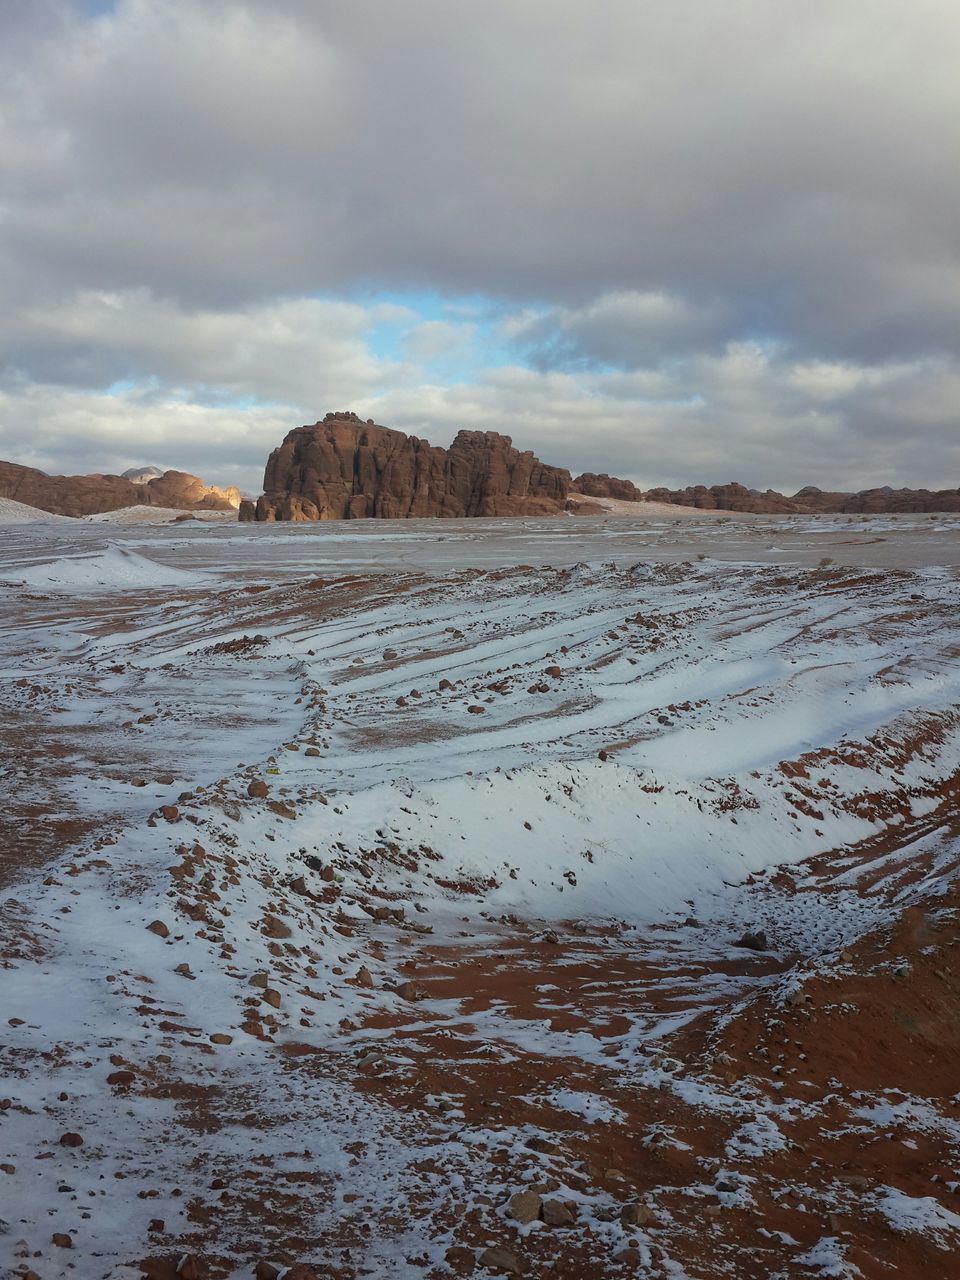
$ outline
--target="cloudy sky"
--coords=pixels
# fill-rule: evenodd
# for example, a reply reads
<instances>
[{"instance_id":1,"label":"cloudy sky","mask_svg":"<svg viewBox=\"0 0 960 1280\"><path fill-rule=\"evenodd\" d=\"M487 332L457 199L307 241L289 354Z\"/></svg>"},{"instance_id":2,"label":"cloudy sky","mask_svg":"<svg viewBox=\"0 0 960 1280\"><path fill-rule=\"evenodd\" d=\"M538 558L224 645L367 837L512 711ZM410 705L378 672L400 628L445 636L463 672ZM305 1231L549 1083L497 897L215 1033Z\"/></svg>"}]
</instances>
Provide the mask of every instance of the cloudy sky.
<instances>
[{"instance_id":1,"label":"cloudy sky","mask_svg":"<svg viewBox=\"0 0 960 1280\"><path fill-rule=\"evenodd\" d=\"M643 484L740 481L762 487L960 486L960 2L951 0L230 0L0 0L0 457L63 472L174 465L257 492L265 456L289 428L343 407L446 445L460 426L501 429L554 464L626 475Z\"/></svg>"}]
</instances>

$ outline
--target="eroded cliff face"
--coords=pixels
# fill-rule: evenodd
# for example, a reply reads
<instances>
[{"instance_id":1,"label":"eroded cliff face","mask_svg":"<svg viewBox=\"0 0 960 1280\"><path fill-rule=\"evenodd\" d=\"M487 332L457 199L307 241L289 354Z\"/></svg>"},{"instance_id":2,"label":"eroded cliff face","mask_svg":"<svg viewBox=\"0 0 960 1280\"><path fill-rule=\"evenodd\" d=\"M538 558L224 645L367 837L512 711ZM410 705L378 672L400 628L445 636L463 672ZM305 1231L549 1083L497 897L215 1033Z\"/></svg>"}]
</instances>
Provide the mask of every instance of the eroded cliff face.
<instances>
[{"instance_id":1,"label":"eroded cliff face","mask_svg":"<svg viewBox=\"0 0 960 1280\"><path fill-rule=\"evenodd\" d=\"M330 413L321 422L292 430L267 460L263 494L255 504L245 501L240 506L240 519L309 521L360 518L458 517L556 514L562 510L570 484L570 472L541 463L532 453L515 450L509 437L492 432L461 431L448 450L360 418L354 413Z\"/></svg>"},{"instance_id":2,"label":"eroded cliff face","mask_svg":"<svg viewBox=\"0 0 960 1280\"><path fill-rule=\"evenodd\" d=\"M101 513L139 505L176 508L183 510L205 509L224 510L236 509L240 503L239 491L232 487L225 489L206 485L197 477L187 473L170 470L144 483L136 483L122 476L97 474L74 476L50 476L40 470L0 461L0 495L51 513L75 517Z\"/></svg>"}]
</instances>

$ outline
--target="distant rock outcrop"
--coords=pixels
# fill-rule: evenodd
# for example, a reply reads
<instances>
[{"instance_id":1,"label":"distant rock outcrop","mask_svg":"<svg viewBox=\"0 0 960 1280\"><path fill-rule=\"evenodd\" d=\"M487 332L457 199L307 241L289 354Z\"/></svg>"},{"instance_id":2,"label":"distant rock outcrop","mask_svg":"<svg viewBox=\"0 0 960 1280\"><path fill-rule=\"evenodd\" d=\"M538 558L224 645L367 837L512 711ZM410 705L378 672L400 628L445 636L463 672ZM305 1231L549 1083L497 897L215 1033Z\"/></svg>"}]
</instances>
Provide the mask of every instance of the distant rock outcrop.
<instances>
[{"instance_id":1,"label":"distant rock outcrop","mask_svg":"<svg viewBox=\"0 0 960 1280\"><path fill-rule=\"evenodd\" d=\"M570 486L570 472L541 463L531 452L516 451L510 438L493 432L461 431L449 449L432 446L425 440L363 420L353 413L328 413L322 422L294 429L270 455L264 476L264 493L255 504L246 500L240 506L240 520L310 521L377 517L386 518L545 515L561 512Z\"/></svg>"},{"instance_id":2,"label":"distant rock outcrop","mask_svg":"<svg viewBox=\"0 0 960 1280\"><path fill-rule=\"evenodd\" d=\"M809 485L790 497L773 490L762 492L748 489L737 483L709 487L693 486L681 490L653 489L642 494L645 499L704 509L727 510L762 514L865 513L872 514L895 513L960 512L960 489L939 491L881 488L866 490L855 493L826 492Z\"/></svg>"},{"instance_id":3,"label":"distant rock outcrop","mask_svg":"<svg viewBox=\"0 0 960 1280\"><path fill-rule=\"evenodd\" d=\"M0 461L0 495L51 513L76 517L107 512L137 505L175 508L183 510L236 510L240 504L240 492L234 487L223 489L216 486L207 486L197 477L185 472L169 470L143 483L137 483L123 476L97 474L74 476L50 476L40 470Z\"/></svg>"},{"instance_id":4,"label":"distant rock outcrop","mask_svg":"<svg viewBox=\"0 0 960 1280\"><path fill-rule=\"evenodd\" d=\"M725 510L758 513L797 513L806 509L795 501L773 490L762 492L751 490L738 483L732 482L727 484L708 487L702 485L692 486L679 490L657 488L644 492L644 499L707 510Z\"/></svg>"},{"instance_id":5,"label":"distant rock outcrop","mask_svg":"<svg viewBox=\"0 0 960 1280\"><path fill-rule=\"evenodd\" d=\"M631 481L612 477L604 473L584 473L573 480L572 486L575 491L587 497L609 498L623 501L638 502L643 500L643 494Z\"/></svg>"}]
</instances>

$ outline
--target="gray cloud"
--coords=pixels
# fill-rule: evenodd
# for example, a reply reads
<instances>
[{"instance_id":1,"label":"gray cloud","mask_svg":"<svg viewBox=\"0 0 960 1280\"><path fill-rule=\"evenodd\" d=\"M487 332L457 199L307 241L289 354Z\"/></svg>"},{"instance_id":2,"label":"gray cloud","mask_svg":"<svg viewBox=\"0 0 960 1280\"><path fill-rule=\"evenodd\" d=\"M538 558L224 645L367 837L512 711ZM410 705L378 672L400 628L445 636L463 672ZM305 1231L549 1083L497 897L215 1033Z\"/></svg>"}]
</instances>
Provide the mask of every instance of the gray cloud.
<instances>
[{"instance_id":1,"label":"gray cloud","mask_svg":"<svg viewBox=\"0 0 960 1280\"><path fill-rule=\"evenodd\" d=\"M669 4L415 0L123 0L100 18L69 0L0 0L0 366L4 371L0 443L9 456L76 456L85 437L92 457L126 459L119 419L149 422L157 461L206 464L227 441L247 477L256 470L244 450L265 449L294 421L349 404L442 440L462 423L504 427L554 461L633 474L646 481L743 478L755 483L933 481L958 464L955 444L960 282L960 138L960 8L951 0L854 0L772 5L766 0L674 0ZM472 324L413 320L396 358L378 357L369 340L375 309L355 298L427 288L449 296L481 294L505 315L499 335L521 368L497 369ZM98 392L121 379L135 385L110 399ZM481 370L460 384L458 367Z\"/></svg>"}]
</instances>

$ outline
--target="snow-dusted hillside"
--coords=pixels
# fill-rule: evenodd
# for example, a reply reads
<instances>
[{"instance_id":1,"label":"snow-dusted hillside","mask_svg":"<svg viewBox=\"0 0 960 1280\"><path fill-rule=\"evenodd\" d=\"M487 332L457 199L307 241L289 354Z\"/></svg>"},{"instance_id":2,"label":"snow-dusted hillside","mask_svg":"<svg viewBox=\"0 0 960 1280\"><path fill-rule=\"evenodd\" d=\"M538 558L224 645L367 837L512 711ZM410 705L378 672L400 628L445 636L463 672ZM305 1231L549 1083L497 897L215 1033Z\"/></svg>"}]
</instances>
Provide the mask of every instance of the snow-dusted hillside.
<instances>
[{"instance_id":1,"label":"snow-dusted hillside","mask_svg":"<svg viewBox=\"0 0 960 1280\"><path fill-rule=\"evenodd\" d=\"M800 565L721 557L746 538L743 528L693 527L710 559L671 555L658 533L645 557L584 518L581 563L569 563L535 521L501 568L488 565L485 538L513 538L508 527L449 524L430 538L464 539L457 563L424 571L410 526L319 534L172 530L69 547L17 534L0 567L3 625L5 965L0 1131L5 1263L49 1276L247 1276L298 1261L325 1275L759 1276L941 1274L960 1238L949 1173L960 1136L951 1094L936 1063L910 1083L868 1055L879 1032L865 1025L862 1054L842 1059L845 1029L859 1008L904 1008L882 1032L903 1058L948 1035L937 1002L951 998L960 757L960 594L953 523L939 529L944 555L892 569L844 566L845 526L806 522ZM927 533L918 522L862 528L860 543L902 537L901 560Z\"/></svg>"}]
</instances>

